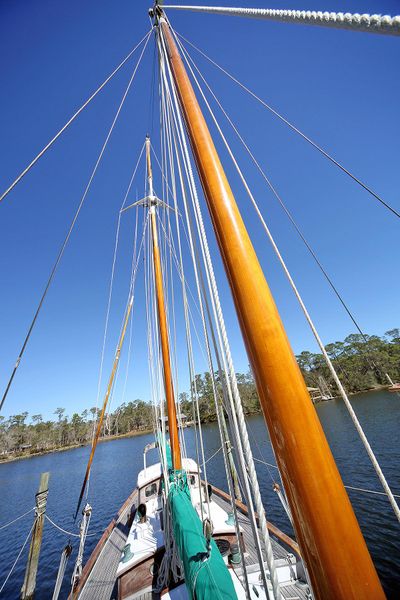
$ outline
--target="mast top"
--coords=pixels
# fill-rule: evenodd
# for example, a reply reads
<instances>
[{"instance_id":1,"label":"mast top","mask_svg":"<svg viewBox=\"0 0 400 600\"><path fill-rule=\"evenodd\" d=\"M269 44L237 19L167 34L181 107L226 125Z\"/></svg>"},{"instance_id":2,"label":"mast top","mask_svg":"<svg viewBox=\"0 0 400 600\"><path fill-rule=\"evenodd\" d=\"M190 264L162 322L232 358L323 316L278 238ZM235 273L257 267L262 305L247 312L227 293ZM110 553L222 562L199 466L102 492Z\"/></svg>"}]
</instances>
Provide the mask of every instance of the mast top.
<instances>
[{"instance_id":1,"label":"mast top","mask_svg":"<svg viewBox=\"0 0 400 600\"><path fill-rule=\"evenodd\" d=\"M154 207L161 206L166 209L174 211L174 209L154 194L153 181L153 176L151 158L151 143L149 134L146 134L145 142L146 150L147 177L148 189L147 195L143 198L129 205L121 210L121 213L126 211L137 206L141 206L146 207L154 210L153 206Z\"/></svg>"},{"instance_id":2,"label":"mast top","mask_svg":"<svg viewBox=\"0 0 400 600\"><path fill-rule=\"evenodd\" d=\"M161 3L159 0L155 0L153 7L150 8L148 12L150 18L154 20L154 24L157 25L158 23L158 18L162 16L163 12L163 10L161 6L162 4L162 0L161 1Z\"/></svg>"}]
</instances>

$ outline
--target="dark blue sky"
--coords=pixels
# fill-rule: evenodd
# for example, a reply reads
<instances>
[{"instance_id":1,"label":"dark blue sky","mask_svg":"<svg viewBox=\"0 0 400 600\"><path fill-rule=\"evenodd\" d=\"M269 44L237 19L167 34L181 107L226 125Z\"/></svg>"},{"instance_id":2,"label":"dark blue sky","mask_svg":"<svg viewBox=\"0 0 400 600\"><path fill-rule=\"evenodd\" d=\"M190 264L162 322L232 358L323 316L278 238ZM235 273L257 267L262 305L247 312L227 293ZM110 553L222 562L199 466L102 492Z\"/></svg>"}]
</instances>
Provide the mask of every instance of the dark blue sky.
<instances>
[{"instance_id":1,"label":"dark blue sky","mask_svg":"<svg viewBox=\"0 0 400 600\"><path fill-rule=\"evenodd\" d=\"M399 210L400 84L398 74L400 51L399 38L170 11L169 16L175 28L208 53L333 154ZM95 404L99 362L117 215L135 159L150 125L150 91L154 44L150 44L39 320L5 406L4 415L27 411L49 415L60 405L70 414ZM27 1L0 3L1 100L1 155L0 186L2 191L148 30L147 1ZM398 220L201 58L193 55L284 199L367 333L381 334L399 324ZM0 392L4 388L56 254L76 208L133 67L135 56L0 206ZM344 337L355 330L303 247L286 218L224 123L224 128L326 344ZM220 152L296 352L317 348L224 151ZM144 321L144 296L139 290L135 311L133 354L126 401L138 397L149 399ZM128 285L128 257L119 258L105 372L110 368ZM215 259L237 371L248 366L219 259ZM374 12L377 3L365 1L274 1L273 7ZM122 249L128 250L133 217L127 216L122 227ZM379 2L380 11L396 15L397 2ZM142 175L133 189L133 199L143 191ZM181 392L188 386L185 370L181 371ZM117 385L114 404L120 403L122 385ZM244 6L264 6L261 2L239 2ZM198 370L206 369L203 359L198 359ZM183 339L178 345L178 354L183 356ZM157 130L152 133L157 147Z\"/></svg>"}]
</instances>

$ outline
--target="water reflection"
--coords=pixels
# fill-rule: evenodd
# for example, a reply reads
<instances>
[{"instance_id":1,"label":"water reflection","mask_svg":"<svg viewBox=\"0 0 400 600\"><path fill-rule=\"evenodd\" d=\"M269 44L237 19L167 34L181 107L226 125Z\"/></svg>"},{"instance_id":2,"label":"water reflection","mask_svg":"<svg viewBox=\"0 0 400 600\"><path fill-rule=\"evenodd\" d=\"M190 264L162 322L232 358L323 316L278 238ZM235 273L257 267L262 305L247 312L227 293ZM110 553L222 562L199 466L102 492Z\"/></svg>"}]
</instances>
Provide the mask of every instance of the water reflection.
<instances>
[{"instance_id":1,"label":"water reflection","mask_svg":"<svg viewBox=\"0 0 400 600\"><path fill-rule=\"evenodd\" d=\"M48 511L49 516L62 527L70 531L74 528L72 516L75 508L88 456L89 448L85 447L21 461L0 465L0 526L32 507L40 473L47 470L51 472ZM100 535L136 484L136 477L143 464L143 447L152 440L151 434L99 444L95 458L89 489L89 500L93 507L91 531ZM389 598L398 598L400 591L400 561L399 526L386 498L350 490L349 495ZM400 493L400 477L399 473L400 451L397 440L400 424L400 401L396 394L385 392L375 392L352 397L352 402L394 492ZM345 484L356 487L380 490L380 485L342 402L334 400L318 406L318 412ZM37 592L37 598L44 599L51 598L61 552L68 538L46 522L40 564ZM0 587L4 580L32 524L31 514L8 529L0 530ZM256 462L262 496L267 510L267 517L288 534L292 533L286 516L272 488L273 481L277 476L276 470ZM249 434L255 458L271 463L275 462L262 417L257 416L248 418ZM4 597L18 599L23 578L26 556L22 556L3 593ZM227 490L222 455L220 451L207 465L208 480ZM220 447L217 424L202 425L206 458L213 455ZM188 455L196 457L194 431L190 427L184 431ZM66 598L73 566L70 561L61 597ZM93 549L99 537L95 536L87 539L86 558ZM157 457L155 453L148 456L149 462Z\"/></svg>"}]
</instances>

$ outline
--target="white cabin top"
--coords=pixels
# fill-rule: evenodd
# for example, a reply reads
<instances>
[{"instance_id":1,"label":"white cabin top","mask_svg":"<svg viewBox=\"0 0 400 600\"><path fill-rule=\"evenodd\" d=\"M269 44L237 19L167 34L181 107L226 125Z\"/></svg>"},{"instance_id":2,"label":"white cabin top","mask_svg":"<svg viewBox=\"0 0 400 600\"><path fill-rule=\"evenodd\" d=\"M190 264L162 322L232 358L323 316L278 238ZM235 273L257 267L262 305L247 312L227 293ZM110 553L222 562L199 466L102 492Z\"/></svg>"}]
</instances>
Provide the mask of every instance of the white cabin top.
<instances>
[{"instance_id":1,"label":"white cabin top","mask_svg":"<svg viewBox=\"0 0 400 600\"><path fill-rule=\"evenodd\" d=\"M148 483L158 479L162 476L162 468L161 463L157 463L147 467L139 472L137 480L137 487L141 488ZM193 459L189 458L182 458L182 470L193 473L198 473L198 468L197 464Z\"/></svg>"}]
</instances>

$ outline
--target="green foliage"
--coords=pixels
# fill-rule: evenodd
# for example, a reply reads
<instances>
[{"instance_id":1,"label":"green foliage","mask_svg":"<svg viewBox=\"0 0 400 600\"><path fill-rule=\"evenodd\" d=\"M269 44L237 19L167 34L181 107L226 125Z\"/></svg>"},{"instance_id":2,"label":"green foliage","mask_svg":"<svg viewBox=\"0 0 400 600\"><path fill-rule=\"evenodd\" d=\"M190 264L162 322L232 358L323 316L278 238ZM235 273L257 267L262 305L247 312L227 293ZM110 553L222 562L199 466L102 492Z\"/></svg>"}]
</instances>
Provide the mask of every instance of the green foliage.
<instances>
[{"instance_id":1,"label":"green foliage","mask_svg":"<svg viewBox=\"0 0 400 600\"><path fill-rule=\"evenodd\" d=\"M27 412L7 418L0 416L0 459L6 459L10 456L21 456L90 443L95 425L100 412L96 407L86 409L80 414L74 413L71 418L65 415L66 409L59 406L54 413L57 417L57 421L43 421L42 414L34 414L31 418L31 423L26 424L28 417ZM153 411L151 405L141 400L137 400L120 406L113 412L106 415L103 425L102 437L105 438L153 429Z\"/></svg>"},{"instance_id":2,"label":"green foliage","mask_svg":"<svg viewBox=\"0 0 400 600\"><path fill-rule=\"evenodd\" d=\"M6 419L0 415L0 460L12 455L17 456L90 443L95 425L100 412L96 407L87 408L80 414L74 413L71 418L65 415L65 408L60 407L55 410L57 421L44 421L41 414L34 414L28 423L28 413L13 415ZM388 384L386 373L395 381L400 381L400 328L395 328L386 332L383 338L375 335L363 337L359 334L351 334L342 342L338 341L327 345L326 349L347 391L357 392ZM105 438L153 429L154 417L152 406L143 400L136 399L120 406L111 413L106 414L101 434ZM213 384L213 378L207 373L197 374L191 390L180 394L180 410L187 418L187 423L195 419L193 399L197 393L200 418L203 422L216 421L216 415ZM333 395L337 393L329 371L321 354L304 351L296 357L308 387L320 387L322 377ZM260 411L259 400L251 371L244 374L237 373L238 386L245 414L253 414ZM214 380L219 401L223 400L223 388L218 373L214 373Z\"/></svg>"},{"instance_id":3,"label":"green foliage","mask_svg":"<svg viewBox=\"0 0 400 600\"><path fill-rule=\"evenodd\" d=\"M400 381L400 330L396 328L386 332L384 337L353 334L347 336L343 342L338 341L327 345L326 350L344 386L348 392L358 392L388 384L386 373L395 381ZM336 394L336 387L321 354L315 354L304 351L296 357L308 387L319 387L320 377L323 377L334 395Z\"/></svg>"}]
</instances>

